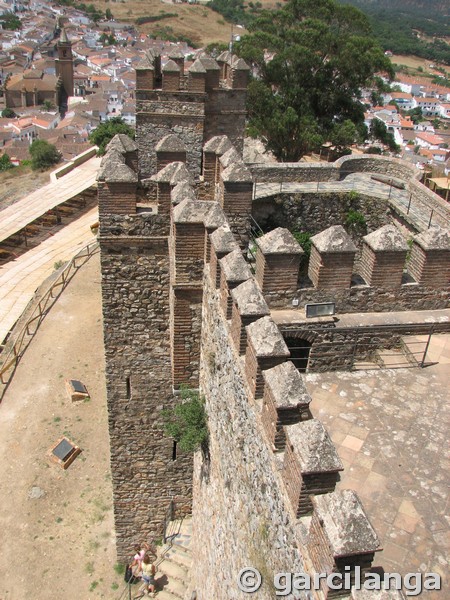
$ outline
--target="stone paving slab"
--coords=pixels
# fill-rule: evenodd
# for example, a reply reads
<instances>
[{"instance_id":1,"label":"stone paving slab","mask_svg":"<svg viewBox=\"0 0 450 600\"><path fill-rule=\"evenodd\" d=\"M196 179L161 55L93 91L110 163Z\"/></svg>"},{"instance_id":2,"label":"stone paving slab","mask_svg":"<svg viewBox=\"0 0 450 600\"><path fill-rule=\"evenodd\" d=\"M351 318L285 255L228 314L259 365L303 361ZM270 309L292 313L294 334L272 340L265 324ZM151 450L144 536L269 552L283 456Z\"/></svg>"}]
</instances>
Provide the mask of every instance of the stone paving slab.
<instances>
[{"instance_id":1,"label":"stone paving slab","mask_svg":"<svg viewBox=\"0 0 450 600\"><path fill-rule=\"evenodd\" d=\"M68 260L84 246L95 239L89 226L98 219L98 209L94 208L62 229L53 236L14 260L0 267L0 345L4 340L6 336L22 313L33 296L36 290L53 271L55 262Z\"/></svg>"},{"instance_id":2,"label":"stone paving slab","mask_svg":"<svg viewBox=\"0 0 450 600\"><path fill-rule=\"evenodd\" d=\"M15 234L27 225L37 219L56 206L68 200L92 186L96 180L97 172L101 161L100 157L93 157L56 181L49 184L30 194L21 200L0 211L0 242Z\"/></svg>"},{"instance_id":3,"label":"stone paving slab","mask_svg":"<svg viewBox=\"0 0 450 600\"><path fill-rule=\"evenodd\" d=\"M374 563L391 572L437 572L443 577L447 577L450 554L450 533L448 509L448 474L449 470L448 435L450 419L449 401L450 368L450 334L434 334L429 348L428 359L439 363L425 368L312 374L305 375L307 387L313 398L311 406L314 417L319 418L328 429L345 469L337 488L353 489L358 493L369 516L382 541L383 551L377 554ZM443 592L422 592L425 600L444 600L448 595Z\"/></svg>"}]
</instances>

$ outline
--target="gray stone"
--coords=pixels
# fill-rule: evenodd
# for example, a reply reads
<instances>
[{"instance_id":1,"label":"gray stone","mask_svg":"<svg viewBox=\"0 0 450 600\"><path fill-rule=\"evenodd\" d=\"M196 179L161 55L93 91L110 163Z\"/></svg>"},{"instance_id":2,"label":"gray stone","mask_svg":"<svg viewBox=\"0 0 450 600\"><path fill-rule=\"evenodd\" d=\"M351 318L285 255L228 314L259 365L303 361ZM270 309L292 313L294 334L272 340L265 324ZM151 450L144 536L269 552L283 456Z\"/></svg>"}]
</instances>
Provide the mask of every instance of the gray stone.
<instances>
[{"instance_id":1,"label":"gray stone","mask_svg":"<svg viewBox=\"0 0 450 600\"><path fill-rule=\"evenodd\" d=\"M224 154L222 154L219 160L223 168L225 169L229 166L234 163L243 163L242 158L239 154L234 147L229 148Z\"/></svg>"},{"instance_id":2,"label":"gray stone","mask_svg":"<svg viewBox=\"0 0 450 600\"><path fill-rule=\"evenodd\" d=\"M215 231L211 234L210 238L211 244L216 252L217 253L223 253L230 252L238 247L237 243L228 225L225 225L220 227Z\"/></svg>"},{"instance_id":3,"label":"gray stone","mask_svg":"<svg viewBox=\"0 0 450 600\"><path fill-rule=\"evenodd\" d=\"M216 61L216 60L209 56L205 54L202 54L199 59L204 67L207 71L216 70L216 71L220 70L220 67Z\"/></svg>"},{"instance_id":4,"label":"gray stone","mask_svg":"<svg viewBox=\"0 0 450 600\"><path fill-rule=\"evenodd\" d=\"M137 144L128 135L122 134L116 134L109 143L106 147L106 153L113 149L117 150L117 151L122 153L133 152L137 150Z\"/></svg>"},{"instance_id":5,"label":"gray stone","mask_svg":"<svg viewBox=\"0 0 450 600\"><path fill-rule=\"evenodd\" d=\"M224 182L253 182L252 175L243 163L232 163L228 168L224 170L222 174L222 178Z\"/></svg>"},{"instance_id":6,"label":"gray stone","mask_svg":"<svg viewBox=\"0 0 450 600\"><path fill-rule=\"evenodd\" d=\"M176 46L171 49L169 55L168 53L168 58L171 59L176 59L185 58L185 54L183 53L179 47L180 46Z\"/></svg>"},{"instance_id":7,"label":"gray stone","mask_svg":"<svg viewBox=\"0 0 450 600\"><path fill-rule=\"evenodd\" d=\"M199 58L188 69L189 73L202 73L206 74L206 70Z\"/></svg>"},{"instance_id":8,"label":"gray stone","mask_svg":"<svg viewBox=\"0 0 450 600\"><path fill-rule=\"evenodd\" d=\"M196 197L194 188L187 182L181 182L175 185L171 191L171 200L173 205L177 205L182 201L187 199L195 201Z\"/></svg>"},{"instance_id":9,"label":"gray stone","mask_svg":"<svg viewBox=\"0 0 450 600\"><path fill-rule=\"evenodd\" d=\"M216 60L219 62L222 62L231 64L232 56L232 54L227 50L226 50L219 55Z\"/></svg>"},{"instance_id":10,"label":"gray stone","mask_svg":"<svg viewBox=\"0 0 450 600\"><path fill-rule=\"evenodd\" d=\"M155 150L158 152L185 152L186 148L183 142L177 135L173 134L169 134L161 139L155 146Z\"/></svg>"},{"instance_id":11,"label":"gray stone","mask_svg":"<svg viewBox=\"0 0 450 600\"><path fill-rule=\"evenodd\" d=\"M259 287L253 278L251 278L238 286L231 291L231 295L234 301L237 305L241 316L265 316L270 314L270 311L262 293Z\"/></svg>"},{"instance_id":12,"label":"gray stone","mask_svg":"<svg viewBox=\"0 0 450 600\"><path fill-rule=\"evenodd\" d=\"M162 68L163 73L168 72L172 72L179 73L181 70L179 65L174 61L170 59L169 59Z\"/></svg>"},{"instance_id":13,"label":"gray stone","mask_svg":"<svg viewBox=\"0 0 450 600\"><path fill-rule=\"evenodd\" d=\"M435 225L418 235L414 236L414 241L425 250L450 250L450 230L442 228L438 225Z\"/></svg>"},{"instance_id":14,"label":"gray stone","mask_svg":"<svg viewBox=\"0 0 450 600\"><path fill-rule=\"evenodd\" d=\"M284 228L279 227L255 240L258 246L264 254L304 254L303 250L290 231Z\"/></svg>"},{"instance_id":15,"label":"gray stone","mask_svg":"<svg viewBox=\"0 0 450 600\"><path fill-rule=\"evenodd\" d=\"M294 453L298 456L301 467L302 474L309 474L342 471L344 467L341 462L331 439L322 422L316 419L312 419L288 426L287 433L290 442L294 449Z\"/></svg>"},{"instance_id":16,"label":"gray stone","mask_svg":"<svg viewBox=\"0 0 450 600\"><path fill-rule=\"evenodd\" d=\"M328 540L334 558L374 552L381 549L380 541L368 518L356 493L352 490L343 490L311 498L316 513L323 526L323 530Z\"/></svg>"},{"instance_id":17,"label":"gray stone","mask_svg":"<svg viewBox=\"0 0 450 600\"><path fill-rule=\"evenodd\" d=\"M233 60L232 61L232 68L236 70L250 71L250 68L244 60L235 56Z\"/></svg>"},{"instance_id":18,"label":"gray stone","mask_svg":"<svg viewBox=\"0 0 450 600\"><path fill-rule=\"evenodd\" d=\"M176 161L171 163L159 171L157 174L150 178L152 182L153 181L159 183L170 183L171 185L175 185L182 182L193 183L193 178L183 162Z\"/></svg>"},{"instance_id":19,"label":"gray stone","mask_svg":"<svg viewBox=\"0 0 450 600\"><path fill-rule=\"evenodd\" d=\"M138 178L137 174L129 167L125 164L125 160L122 154L113 148L103 158L98 172L97 179L99 181L103 181L108 183L137 182Z\"/></svg>"},{"instance_id":20,"label":"gray stone","mask_svg":"<svg viewBox=\"0 0 450 600\"><path fill-rule=\"evenodd\" d=\"M337 253L350 252L354 253L357 249L352 240L341 225L335 225L312 237L311 241L319 252L328 253Z\"/></svg>"},{"instance_id":21,"label":"gray stone","mask_svg":"<svg viewBox=\"0 0 450 600\"><path fill-rule=\"evenodd\" d=\"M213 152L217 153L218 149L221 148L219 154L222 154L232 147L232 143L226 135L216 136L212 137L209 141L204 144L203 149L206 152Z\"/></svg>"},{"instance_id":22,"label":"gray stone","mask_svg":"<svg viewBox=\"0 0 450 600\"><path fill-rule=\"evenodd\" d=\"M194 201L186 199L178 204L173 210L173 219L174 223L196 223L203 224L205 217L210 209L211 207L210 202L204 201Z\"/></svg>"},{"instance_id":23,"label":"gray stone","mask_svg":"<svg viewBox=\"0 0 450 600\"><path fill-rule=\"evenodd\" d=\"M39 499L45 496L45 491L41 488L37 486L33 486L29 491L28 496L29 499Z\"/></svg>"},{"instance_id":24,"label":"gray stone","mask_svg":"<svg viewBox=\"0 0 450 600\"><path fill-rule=\"evenodd\" d=\"M265 316L246 327L247 335L248 339L251 343L255 351L257 357L264 358L264 357L281 356L289 357L290 353L286 344L275 323L270 316Z\"/></svg>"},{"instance_id":25,"label":"gray stone","mask_svg":"<svg viewBox=\"0 0 450 600\"><path fill-rule=\"evenodd\" d=\"M397 227L391 224L388 224L365 236L363 239L366 244L375 251L408 251L408 246L405 239L401 234Z\"/></svg>"},{"instance_id":26,"label":"gray stone","mask_svg":"<svg viewBox=\"0 0 450 600\"><path fill-rule=\"evenodd\" d=\"M226 256L219 260L227 281L235 282L237 281L242 282L252 277L252 274L250 268L244 259L239 248L231 252Z\"/></svg>"},{"instance_id":27,"label":"gray stone","mask_svg":"<svg viewBox=\"0 0 450 600\"><path fill-rule=\"evenodd\" d=\"M276 366L263 372L263 377L266 383L270 388L276 403L277 408L288 408L297 407L301 408L308 407L311 401L311 398L307 390L303 379L296 367L291 361L286 361Z\"/></svg>"},{"instance_id":28,"label":"gray stone","mask_svg":"<svg viewBox=\"0 0 450 600\"><path fill-rule=\"evenodd\" d=\"M223 225L227 223L226 217L220 205L216 202L208 202L210 207L204 219L204 224L206 228L211 229L216 229Z\"/></svg>"}]
</instances>

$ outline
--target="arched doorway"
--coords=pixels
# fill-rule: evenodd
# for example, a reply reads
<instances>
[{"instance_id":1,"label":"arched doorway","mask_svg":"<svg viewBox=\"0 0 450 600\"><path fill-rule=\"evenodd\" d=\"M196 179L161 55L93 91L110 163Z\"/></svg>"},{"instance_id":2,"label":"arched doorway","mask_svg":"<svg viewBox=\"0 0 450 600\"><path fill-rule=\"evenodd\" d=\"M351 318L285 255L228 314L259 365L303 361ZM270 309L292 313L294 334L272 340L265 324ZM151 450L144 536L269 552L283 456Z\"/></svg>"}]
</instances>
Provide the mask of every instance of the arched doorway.
<instances>
[{"instance_id":1,"label":"arched doorway","mask_svg":"<svg viewBox=\"0 0 450 600\"><path fill-rule=\"evenodd\" d=\"M308 362L312 343L304 338L287 337L287 335L284 339L289 350L291 354L290 360L294 363L295 367L301 372L306 372L308 366Z\"/></svg>"}]
</instances>

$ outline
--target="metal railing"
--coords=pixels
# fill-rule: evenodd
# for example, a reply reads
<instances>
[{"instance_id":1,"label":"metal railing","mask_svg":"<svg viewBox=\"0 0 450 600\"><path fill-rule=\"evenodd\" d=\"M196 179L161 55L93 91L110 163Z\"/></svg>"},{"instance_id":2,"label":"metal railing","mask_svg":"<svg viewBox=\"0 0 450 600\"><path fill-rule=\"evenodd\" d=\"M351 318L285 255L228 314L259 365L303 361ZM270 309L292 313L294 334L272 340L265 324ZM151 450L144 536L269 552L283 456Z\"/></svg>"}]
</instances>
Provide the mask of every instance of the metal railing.
<instances>
[{"instance_id":1,"label":"metal railing","mask_svg":"<svg viewBox=\"0 0 450 600\"><path fill-rule=\"evenodd\" d=\"M46 315L80 267L98 251L99 247L98 242L94 241L85 246L74 256L70 260L62 269L58 276L50 285L39 300L24 324L18 332L11 346L8 342L0 356L0 401L2 400L8 386L12 379L18 364L28 346Z\"/></svg>"}]
</instances>

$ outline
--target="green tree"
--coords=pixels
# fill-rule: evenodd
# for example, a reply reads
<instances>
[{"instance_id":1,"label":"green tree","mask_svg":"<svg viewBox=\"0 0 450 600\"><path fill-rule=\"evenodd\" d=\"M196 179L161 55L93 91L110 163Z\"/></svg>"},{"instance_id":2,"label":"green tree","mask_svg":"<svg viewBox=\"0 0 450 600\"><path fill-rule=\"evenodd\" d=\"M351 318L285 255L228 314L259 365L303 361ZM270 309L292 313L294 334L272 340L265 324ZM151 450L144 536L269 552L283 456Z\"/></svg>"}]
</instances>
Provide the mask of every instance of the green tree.
<instances>
[{"instance_id":1,"label":"green tree","mask_svg":"<svg viewBox=\"0 0 450 600\"><path fill-rule=\"evenodd\" d=\"M106 19L111 20L114 18L112 13L110 9L108 7L105 12L105 15Z\"/></svg>"},{"instance_id":2,"label":"green tree","mask_svg":"<svg viewBox=\"0 0 450 600\"><path fill-rule=\"evenodd\" d=\"M373 139L378 140L387 145L392 152L399 153L401 149L396 143L395 140L394 135L388 131L384 122L377 118L373 118L370 129L370 137Z\"/></svg>"},{"instance_id":3,"label":"green tree","mask_svg":"<svg viewBox=\"0 0 450 600\"><path fill-rule=\"evenodd\" d=\"M30 146L29 151L32 158L31 165L33 170L43 170L59 162L61 158L61 156L56 147L45 140L35 140Z\"/></svg>"},{"instance_id":4,"label":"green tree","mask_svg":"<svg viewBox=\"0 0 450 600\"><path fill-rule=\"evenodd\" d=\"M0 16L0 24L3 29L12 31L19 30L23 27L20 20L14 13L8 12Z\"/></svg>"},{"instance_id":5,"label":"green tree","mask_svg":"<svg viewBox=\"0 0 450 600\"><path fill-rule=\"evenodd\" d=\"M54 104L49 100L44 100L42 104L42 110L45 111L50 111L56 108Z\"/></svg>"},{"instance_id":6,"label":"green tree","mask_svg":"<svg viewBox=\"0 0 450 600\"><path fill-rule=\"evenodd\" d=\"M250 135L259 135L279 160L297 160L304 154L315 149L329 137L337 125L351 120L357 128L362 128L364 117L364 107L359 101L361 89L377 83L374 76L375 72L385 72L391 77L393 73L392 65L372 36L367 18L358 10L348 5L340 5L334 0L289 0L280 10L265 11L249 25L250 34L243 37L235 49L252 67L257 76L250 84L248 97L249 131Z\"/></svg>"},{"instance_id":7,"label":"green tree","mask_svg":"<svg viewBox=\"0 0 450 600\"><path fill-rule=\"evenodd\" d=\"M90 134L89 139L91 142L99 147L98 154L100 156L104 154L107 145L116 134L126 134L133 140L135 134L134 129L127 125L121 117L115 117L103 123L102 123Z\"/></svg>"},{"instance_id":8,"label":"green tree","mask_svg":"<svg viewBox=\"0 0 450 600\"><path fill-rule=\"evenodd\" d=\"M16 113L10 108L6 108L2 110L1 116L4 118L13 118L17 117Z\"/></svg>"},{"instance_id":9,"label":"green tree","mask_svg":"<svg viewBox=\"0 0 450 600\"><path fill-rule=\"evenodd\" d=\"M181 395L181 403L177 405L174 409L163 411L162 415L165 420L164 430L166 435L175 439L179 444L181 450L188 452L194 452L200 448L206 453L208 442L208 434L207 421L203 399L195 392L186 387L182 386L180 391Z\"/></svg>"},{"instance_id":10,"label":"green tree","mask_svg":"<svg viewBox=\"0 0 450 600\"><path fill-rule=\"evenodd\" d=\"M9 156L5 153L0 156L0 172L8 170L14 167Z\"/></svg>"}]
</instances>

